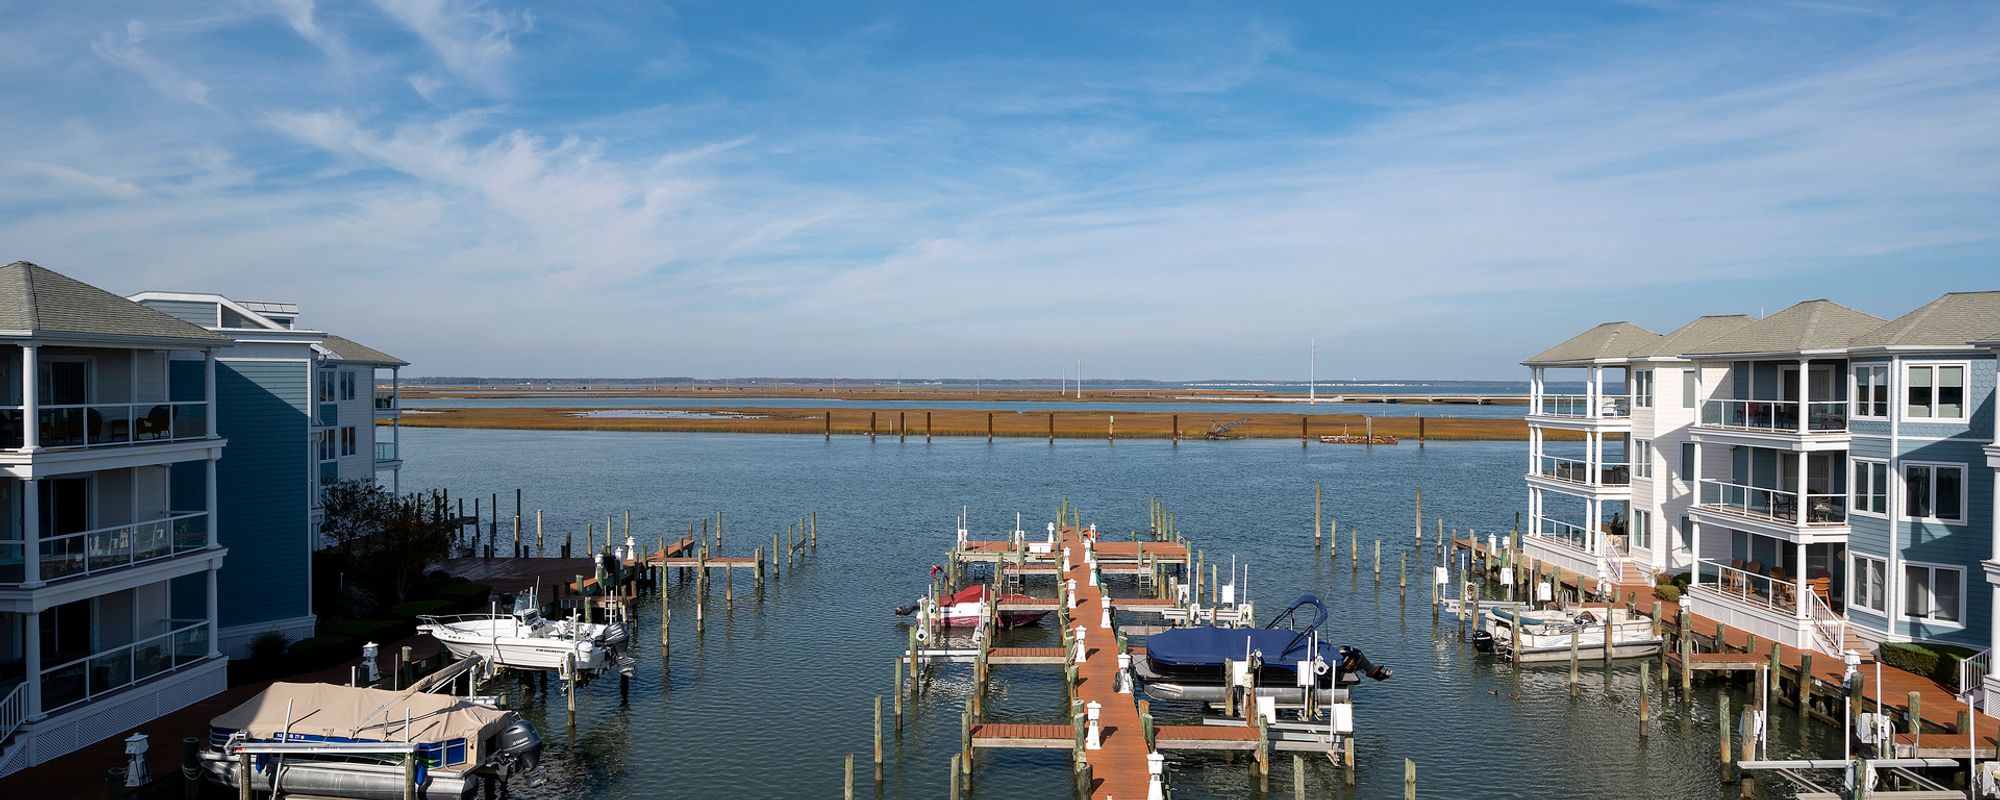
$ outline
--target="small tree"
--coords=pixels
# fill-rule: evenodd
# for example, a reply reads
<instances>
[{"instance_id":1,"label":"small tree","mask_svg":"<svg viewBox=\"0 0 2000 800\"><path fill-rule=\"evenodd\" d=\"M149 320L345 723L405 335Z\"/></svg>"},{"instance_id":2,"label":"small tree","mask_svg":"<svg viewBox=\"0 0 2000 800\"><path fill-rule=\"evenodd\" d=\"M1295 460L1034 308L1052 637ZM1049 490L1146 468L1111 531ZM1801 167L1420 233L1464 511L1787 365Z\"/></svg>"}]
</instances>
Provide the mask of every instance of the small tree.
<instances>
[{"instance_id":1,"label":"small tree","mask_svg":"<svg viewBox=\"0 0 2000 800\"><path fill-rule=\"evenodd\" d=\"M350 567L368 539L381 530L388 510L396 499L373 480L340 480L322 488L322 520L320 526L323 548L340 552Z\"/></svg>"},{"instance_id":2,"label":"small tree","mask_svg":"<svg viewBox=\"0 0 2000 800\"><path fill-rule=\"evenodd\" d=\"M436 512L434 498L422 495L412 495L388 502L379 518L379 528L366 539L362 566L377 577L388 582L397 603L405 602L411 589L430 566L448 558L453 525L443 514Z\"/></svg>"}]
</instances>

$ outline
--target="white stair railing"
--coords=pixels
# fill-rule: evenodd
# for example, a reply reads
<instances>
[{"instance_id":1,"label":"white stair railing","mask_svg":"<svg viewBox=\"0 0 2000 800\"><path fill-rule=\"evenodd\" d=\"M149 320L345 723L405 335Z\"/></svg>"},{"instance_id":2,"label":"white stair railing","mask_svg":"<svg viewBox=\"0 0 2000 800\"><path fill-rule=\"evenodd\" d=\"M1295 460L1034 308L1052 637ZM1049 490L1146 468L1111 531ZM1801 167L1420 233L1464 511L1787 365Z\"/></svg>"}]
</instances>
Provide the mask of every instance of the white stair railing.
<instances>
[{"instance_id":1,"label":"white stair railing","mask_svg":"<svg viewBox=\"0 0 2000 800\"><path fill-rule=\"evenodd\" d=\"M1979 705L1984 693L1978 690L1984 679L1991 671L1992 651L1990 647L1960 661L1959 666L1959 681L1958 690L1960 698L1976 709Z\"/></svg>"},{"instance_id":2,"label":"white stair railing","mask_svg":"<svg viewBox=\"0 0 2000 800\"><path fill-rule=\"evenodd\" d=\"M0 699L0 744L4 744L25 721L26 714L27 684L24 682L17 685L6 695L5 699Z\"/></svg>"},{"instance_id":3,"label":"white stair railing","mask_svg":"<svg viewBox=\"0 0 2000 800\"><path fill-rule=\"evenodd\" d=\"M1804 594L1809 600L1809 618L1821 651L1830 655L1839 655L1844 651L1846 621L1843 617L1835 613L1819 595L1809 589Z\"/></svg>"}]
</instances>

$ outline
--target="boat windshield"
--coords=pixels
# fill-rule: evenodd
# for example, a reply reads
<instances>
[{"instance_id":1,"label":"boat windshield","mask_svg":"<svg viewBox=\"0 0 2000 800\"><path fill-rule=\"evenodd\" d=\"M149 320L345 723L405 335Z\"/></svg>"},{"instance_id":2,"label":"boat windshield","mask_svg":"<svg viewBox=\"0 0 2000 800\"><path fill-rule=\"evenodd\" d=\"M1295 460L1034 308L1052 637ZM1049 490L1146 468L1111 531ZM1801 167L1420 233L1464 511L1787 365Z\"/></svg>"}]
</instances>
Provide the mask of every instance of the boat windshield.
<instances>
[{"instance_id":1,"label":"boat windshield","mask_svg":"<svg viewBox=\"0 0 2000 800\"><path fill-rule=\"evenodd\" d=\"M523 593L515 597L513 614L521 624L530 627L538 625L541 621L540 609L536 597L533 593Z\"/></svg>"}]
</instances>

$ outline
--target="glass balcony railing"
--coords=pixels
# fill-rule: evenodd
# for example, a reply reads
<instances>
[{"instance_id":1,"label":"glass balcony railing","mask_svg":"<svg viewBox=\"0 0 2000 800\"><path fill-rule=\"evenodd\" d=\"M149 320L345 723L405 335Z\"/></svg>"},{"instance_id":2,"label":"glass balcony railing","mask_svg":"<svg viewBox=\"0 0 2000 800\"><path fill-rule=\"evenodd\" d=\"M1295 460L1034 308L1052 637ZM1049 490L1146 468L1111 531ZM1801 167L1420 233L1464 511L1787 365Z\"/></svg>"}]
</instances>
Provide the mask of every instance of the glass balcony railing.
<instances>
[{"instance_id":1,"label":"glass balcony railing","mask_svg":"<svg viewBox=\"0 0 2000 800\"><path fill-rule=\"evenodd\" d=\"M43 711L53 712L194 664L206 658L209 651L209 625L204 619L137 642L80 658L45 669L41 673Z\"/></svg>"},{"instance_id":2,"label":"glass balcony railing","mask_svg":"<svg viewBox=\"0 0 2000 800\"><path fill-rule=\"evenodd\" d=\"M32 578L43 581L54 581L97 573L207 548L209 538L207 512L176 514L160 519L40 539L36 544L39 556L39 576L27 576L22 558L26 543L18 540L0 542L0 584L24 582Z\"/></svg>"},{"instance_id":3,"label":"glass balcony railing","mask_svg":"<svg viewBox=\"0 0 2000 800\"><path fill-rule=\"evenodd\" d=\"M208 435L206 401L120 404L44 405L37 408L37 430L40 447L47 449L113 446L202 438ZM0 408L0 448L19 449L24 446L23 406Z\"/></svg>"},{"instance_id":4,"label":"glass balcony railing","mask_svg":"<svg viewBox=\"0 0 2000 800\"><path fill-rule=\"evenodd\" d=\"M1847 498L1845 494L1809 493L1804 495L1803 516L1801 512L1801 496L1797 493L1716 481L1702 480L1699 485L1698 506L1727 511L1748 517L1795 525L1839 525L1847 523Z\"/></svg>"},{"instance_id":5,"label":"glass balcony railing","mask_svg":"<svg viewBox=\"0 0 2000 800\"><path fill-rule=\"evenodd\" d=\"M1546 517L1541 519L1539 529L1533 531L1532 535L1545 539L1561 541L1582 552L1591 552L1590 539L1587 529L1581 526Z\"/></svg>"},{"instance_id":6,"label":"glass balcony railing","mask_svg":"<svg viewBox=\"0 0 2000 800\"><path fill-rule=\"evenodd\" d=\"M1537 472L1543 477L1580 485L1599 486L1629 486L1631 477L1629 464L1621 463L1599 463L1594 481L1591 468L1586 460L1543 455L1539 458Z\"/></svg>"},{"instance_id":7,"label":"glass balcony railing","mask_svg":"<svg viewBox=\"0 0 2000 800\"><path fill-rule=\"evenodd\" d=\"M1702 405L1701 426L1759 431L1814 433L1843 432L1847 430L1848 404L1844 401L1817 401L1801 405L1798 401L1717 399L1707 401Z\"/></svg>"},{"instance_id":8,"label":"glass balcony railing","mask_svg":"<svg viewBox=\"0 0 2000 800\"><path fill-rule=\"evenodd\" d=\"M1541 398L1541 414L1549 416L1615 418L1629 417L1631 413L1630 399L1623 395L1607 395L1599 398L1594 415L1588 395L1562 394L1543 394Z\"/></svg>"},{"instance_id":9,"label":"glass balcony railing","mask_svg":"<svg viewBox=\"0 0 2000 800\"><path fill-rule=\"evenodd\" d=\"M375 454L375 460L379 462L397 460L397 443L393 442L377 442L374 444Z\"/></svg>"}]
</instances>

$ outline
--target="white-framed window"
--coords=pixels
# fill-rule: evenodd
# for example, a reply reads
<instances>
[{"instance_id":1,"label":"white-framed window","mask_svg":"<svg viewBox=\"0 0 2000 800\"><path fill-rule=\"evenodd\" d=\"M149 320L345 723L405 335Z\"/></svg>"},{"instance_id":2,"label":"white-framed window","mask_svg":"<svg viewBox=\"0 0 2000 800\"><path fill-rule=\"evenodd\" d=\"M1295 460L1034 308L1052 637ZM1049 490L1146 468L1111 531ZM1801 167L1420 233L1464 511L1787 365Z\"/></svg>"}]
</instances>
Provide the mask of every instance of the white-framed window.
<instances>
[{"instance_id":1,"label":"white-framed window","mask_svg":"<svg viewBox=\"0 0 2000 800\"><path fill-rule=\"evenodd\" d=\"M1682 442L1681 452L1680 476L1682 480L1690 482L1694 480L1697 455L1695 442Z\"/></svg>"},{"instance_id":2,"label":"white-framed window","mask_svg":"<svg viewBox=\"0 0 2000 800\"><path fill-rule=\"evenodd\" d=\"M1631 468L1634 477L1651 478L1654 453L1652 440L1642 439L1635 439L1634 443Z\"/></svg>"},{"instance_id":3,"label":"white-framed window","mask_svg":"<svg viewBox=\"0 0 2000 800\"><path fill-rule=\"evenodd\" d=\"M351 456L356 454L358 443L357 427L352 426L341 427L340 436L340 452L342 456Z\"/></svg>"},{"instance_id":4,"label":"white-framed window","mask_svg":"<svg viewBox=\"0 0 2000 800\"><path fill-rule=\"evenodd\" d=\"M1857 365L1853 371L1854 387L1852 398L1852 416L1859 418L1887 418L1889 414L1890 393L1888 365Z\"/></svg>"},{"instance_id":5,"label":"white-framed window","mask_svg":"<svg viewBox=\"0 0 2000 800\"><path fill-rule=\"evenodd\" d=\"M1903 614L1908 618L1937 623L1961 624L1963 620L1963 571L1955 567L1909 562L1905 562Z\"/></svg>"},{"instance_id":6,"label":"white-framed window","mask_svg":"<svg viewBox=\"0 0 2000 800\"><path fill-rule=\"evenodd\" d=\"M1653 404L1653 383L1654 375L1652 369L1634 371L1633 376L1632 394L1634 407L1641 408L1651 408Z\"/></svg>"},{"instance_id":7,"label":"white-framed window","mask_svg":"<svg viewBox=\"0 0 2000 800\"><path fill-rule=\"evenodd\" d=\"M355 400L356 392L356 374L352 371L341 371L340 376L340 400Z\"/></svg>"},{"instance_id":8,"label":"white-framed window","mask_svg":"<svg viewBox=\"0 0 2000 800\"><path fill-rule=\"evenodd\" d=\"M1853 459L1850 485L1852 494L1851 509L1858 513L1874 515L1886 515L1886 499L1888 491L1888 467L1887 462Z\"/></svg>"},{"instance_id":9,"label":"white-framed window","mask_svg":"<svg viewBox=\"0 0 2000 800\"><path fill-rule=\"evenodd\" d=\"M1650 549L1652 545L1651 512L1641 509L1635 509L1632 513L1632 521L1631 540L1633 546Z\"/></svg>"},{"instance_id":10,"label":"white-framed window","mask_svg":"<svg viewBox=\"0 0 2000 800\"><path fill-rule=\"evenodd\" d=\"M1852 557L1853 565L1851 572L1853 579L1850 583L1850 605L1880 614L1886 614L1886 562L1881 559L1854 553Z\"/></svg>"},{"instance_id":11,"label":"white-framed window","mask_svg":"<svg viewBox=\"0 0 2000 800\"><path fill-rule=\"evenodd\" d=\"M1904 517L1912 520L1962 523L1965 518L1965 466L1960 464L1905 463L1903 470L1905 489Z\"/></svg>"},{"instance_id":12,"label":"white-framed window","mask_svg":"<svg viewBox=\"0 0 2000 800\"><path fill-rule=\"evenodd\" d=\"M1906 400L1904 410L1904 419L1949 421L1964 420L1966 416L1965 396L1968 367L1963 363L1953 364L1915 364L1906 366Z\"/></svg>"},{"instance_id":13,"label":"white-framed window","mask_svg":"<svg viewBox=\"0 0 2000 800\"><path fill-rule=\"evenodd\" d=\"M1684 409L1695 409L1698 404L1698 377L1695 369L1689 368L1681 372L1682 402L1680 406Z\"/></svg>"},{"instance_id":14,"label":"white-framed window","mask_svg":"<svg viewBox=\"0 0 2000 800\"><path fill-rule=\"evenodd\" d=\"M334 402L336 397L335 391L336 373L332 370L320 370L318 374L317 399L322 402Z\"/></svg>"},{"instance_id":15,"label":"white-framed window","mask_svg":"<svg viewBox=\"0 0 2000 800\"><path fill-rule=\"evenodd\" d=\"M336 438L333 431L322 431L316 435L319 457L320 461L329 461L337 458Z\"/></svg>"}]
</instances>

